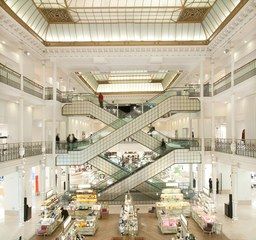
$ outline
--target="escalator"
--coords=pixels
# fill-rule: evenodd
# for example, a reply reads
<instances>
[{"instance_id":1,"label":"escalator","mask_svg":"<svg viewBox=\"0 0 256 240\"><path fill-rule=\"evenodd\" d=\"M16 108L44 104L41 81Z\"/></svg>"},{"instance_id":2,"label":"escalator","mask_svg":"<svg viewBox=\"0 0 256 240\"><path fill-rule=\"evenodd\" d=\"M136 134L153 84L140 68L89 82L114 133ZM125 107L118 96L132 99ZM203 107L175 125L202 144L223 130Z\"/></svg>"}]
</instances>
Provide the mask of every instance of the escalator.
<instances>
[{"instance_id":1,"label":"escalator","mask_svg":"<svg viewBox=\"0 0 256 240\"><path fill-rule=\"evenodd\" d=\"M169 91L150 100L150 107L148 107L147 111L141 114L134 118L124 120L122 119L118 119L111 123L105 128L94 135L92 141L83 149L76 151L70 151L68 156L63 156L59 155L56 161L56 165L80 165L95 157L101 153L107 150L120 142L124 139L133 135L138 132L144 127L148 125L156 120L165 114L169 112L194 112L200 110L200 104L198 99L191 99L186 95L181 95L181 92L173 91ZM144 133L140 140L141 141L146 142L148 141L144 139L150 139L150 142L153 138ZM105 131L109 128L109 132ZM113 133L111 129L115 129ZM98 109L94 110L98 112Z\"/></svg>"},{"instance_id":2,"label":"escalator","mask_svg":"<svg viewBox=\"0 0 256 240\"><path fill-rule=\"evenodd\" d=\"M162 154L153 162L149 164L144 166L136 171L132 172L131 174L120 179L103 190L100 194L100 200L113 200L124 193L130 190L135 188L149 179L152 178L167 168L168 168L174 164L196 164L201 163L201 154L197 151L189 151L189 149L170 149Z\"/></svg>"}]
</instances>

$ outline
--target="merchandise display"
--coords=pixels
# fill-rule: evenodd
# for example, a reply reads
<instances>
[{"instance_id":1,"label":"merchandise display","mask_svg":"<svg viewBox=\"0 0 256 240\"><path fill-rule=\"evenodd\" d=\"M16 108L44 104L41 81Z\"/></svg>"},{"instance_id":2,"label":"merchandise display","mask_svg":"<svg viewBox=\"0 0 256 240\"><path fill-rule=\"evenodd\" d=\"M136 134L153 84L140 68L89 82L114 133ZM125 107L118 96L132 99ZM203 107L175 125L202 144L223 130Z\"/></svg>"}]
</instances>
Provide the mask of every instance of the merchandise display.
<instances>
[{"instance_id":1,"label":"merchandise display","mask_svg":"<svg viewBox=\"0 0 256 240\"><path fill-rule=\"evenodd\" d=\"M181 214L185 216L190 216L190 206L189 202L184 201L182 192L181 194L181 189L175 188L170 188L168 189L163 189L160 198L161 202L156 202L156 211L157 217L164 214L178 216Z\"/></svg>"},{"instance_id":2,"label":"merchandise display","mask_svg":"<svg viewBox=\"0 0 256 240\"><path fill-rule=\"evenodd\" d=\"M60 235L59 234L59 239L62 240L74 240L78 239L76 237L76 234L77 230L76 232L75 222L73 221L72 220L70 216L63 222L63 229Z\"/></svg>"},{"instance_id":3,"label":"merchandise display","mask_svg":"<svg viewBox=\"0 0 256 240\"><path fill-rule=\"evenodd\" d=\"M61 205L60 205L58 196L55 194L54 194L44 201L41 207L42 212L41 214L41 218L38 224L38 226L36 232L37 235L48 235L52 234L55 229L62 223L61 212Z\"/></svg>"},{"instance_id":4,"label":"merchandise display","mask_svg":"<svg viewBox=\"0 0 256 240\"><path fill-rule=\"evenodd\" d=\"M108 218L109 214L109 209L108 205L103 203L101 206L100 213L100 218L104 219L107 218Z\"/></svg>"},{"instance_id":5,"label":"merchandise display","mask_svg":"<svg viewBox=\"0 0 256 240\"><path fill-rule=\"evenodd\" d=\"M97 230L98 228L98 220L96 216L88 216L84 219L77 219L75 225L78 233L82 235L89 235L93 236Z\"/></svg>"},{"instance_id":6,"label":"merchandise display","mask_svg":"<svg viewBox=\"0 0 256 240\"><path fill-rule=\"evenodd\" d=\"M163 234L169 234L176 233L178 232L179 218L175 217L171 217L166 215L163 215L158 218L158 225L160 229Z\"/></svg>"},{"instance_id":7,"label":"merchandise display","mask_svg":"<svg viewBox=\"0 0 256 240\"><path fill-rule=\"evenodd\" d=\"M211 233L215 233L220 234L222 230L222 224L218 223L214 214L215 212L215 206L211 198L204 194L205 193L200 193L197 200L197 205L192 207L192 217L204 232Z\"/></svg>"},{"instance_id":8,"label":"merchandise display","mask_svg":"<svg viewBox=\"0 0 256 240\"><path fill-rule=\"evenodd\" d=\"M130 196L126 194L125 198L125 202L121 209L119 221L119 230L121 234L122 235L126 235L133 236L137 235L138 231L138 222L137 213L135 208L133 204L132 205L132 200Z\"/></svg>"}]
</instances>

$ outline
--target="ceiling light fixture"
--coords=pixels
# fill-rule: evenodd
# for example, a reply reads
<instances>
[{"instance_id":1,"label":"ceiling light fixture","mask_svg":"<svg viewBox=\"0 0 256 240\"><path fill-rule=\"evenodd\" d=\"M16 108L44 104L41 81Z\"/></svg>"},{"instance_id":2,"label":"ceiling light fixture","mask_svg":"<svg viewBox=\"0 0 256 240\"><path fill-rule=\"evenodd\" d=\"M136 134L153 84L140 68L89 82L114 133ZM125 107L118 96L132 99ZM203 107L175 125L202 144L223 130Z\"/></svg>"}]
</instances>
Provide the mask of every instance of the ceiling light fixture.
<instances>
[{"instance_id":1,"label":"ceiling light fixture","mask_svg":"<svg viewBox=\"0 0 256 240\"><path fill-rule=\"evenodd\" d=\"M244 40L244 43L247 43L247 40Z\"/></svg>"},{"instance_id":2,"label":"ceiling light fixture","mask_svg":"<svg viewBox=\"0 0 256 240\"><path fill-rule=\"evenodd\" d=\"M24 51L24 54L28 56L30 56L30 52L26 51Z\"/></svg>"},{"instance_id":3,"label":"ceiling light fixture","mask_svg":"<svg viewBox=\"0 0 256 240\"><path fill-rule=\"evenodd\" d=\"M6 44L6 42L4 41L0 41L3 43L1 44Z\"/></svg>"},{"instance_id":4,"label":"ceiling light fixture","mask_svg":"<svg viewBox=\"0 0 256 240\"><path fill-rule=\"evenodd\" d=\"M225 54L229 53L229 49L225 49L224 52Z\"/></svg>"}]
</instances>

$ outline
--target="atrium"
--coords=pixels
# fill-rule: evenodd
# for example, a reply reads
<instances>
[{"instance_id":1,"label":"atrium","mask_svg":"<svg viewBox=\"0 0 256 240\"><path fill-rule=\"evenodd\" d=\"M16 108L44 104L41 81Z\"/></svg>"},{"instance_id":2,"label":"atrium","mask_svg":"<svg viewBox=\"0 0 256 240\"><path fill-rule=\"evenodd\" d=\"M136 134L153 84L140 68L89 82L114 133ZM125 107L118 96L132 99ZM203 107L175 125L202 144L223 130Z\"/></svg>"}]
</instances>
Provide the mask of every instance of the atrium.
<instances>
[{"instance_id":1,"label":"atrium","mask_svg":"<svg viewBox=\"0 0 256 240\"><path fill-rule=\"evenodd\" d=\"M256 0L0 0L0 240L209 240L255 240L256 222L256 15Z\"/></svg>"}]
</instances>

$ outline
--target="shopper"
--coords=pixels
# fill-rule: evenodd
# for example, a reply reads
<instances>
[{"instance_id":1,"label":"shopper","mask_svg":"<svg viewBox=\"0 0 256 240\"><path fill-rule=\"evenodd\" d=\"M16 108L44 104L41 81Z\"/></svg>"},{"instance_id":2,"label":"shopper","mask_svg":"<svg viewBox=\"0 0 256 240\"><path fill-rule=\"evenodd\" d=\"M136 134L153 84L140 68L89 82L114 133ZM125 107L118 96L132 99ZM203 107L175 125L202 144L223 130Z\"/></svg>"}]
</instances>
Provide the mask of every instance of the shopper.
<instances>
[{"instance_id":1,"label":"shopper","mask_svg":"<svg viewBox=\"0 0 256 240\"><path fill-rule=\"evenodd\" d=\"M67 150L70 151L72 147L72 145L71 147L72 143L71 140L72 142L71 138L71 134L69 134L66 141L67 141Z\"/></svg>"},{"instance_id":2,"label":"shopper","mask_svg":"<svg viewBox=\"0 0 256 240\"><path fill-rule=\"evenodd\" d=\"M162 151L165 151L166 149L166 144L164 139L162 139L161 143L161 147Z\"/></svg>"},{"instance_id":3,"label":"shopper","mask_svg":"<svg viewBox=\"0 0 256 240\"><path fill-rule=\"evenodd\" d=\"M60 149L60 140L59 133L57 133L56 138L56 148L59 149Z\"/></svg>"},{"instance_id":4,"label":"shopper","mask_svg":"<svg viewBox=\"0 0 256 240\"><path fill-rule=\"evenodd\" d=\"M71 137L72 141L72 150L75 148L77 148L77 144L78 140L75 136L76 135L72 134L72 139Z\"/></svg>"},{"instance_id":5,"label":"shopper","mask_svg":"<svg viewBox=\"0 0 256 240\"><path fill-rule=\"evenodd\" d=\"M63 222L64 221L68 218L69 214L67 210L62 207L61 208L61 217L63 218Z\"/></svg>"},{"instance_id":6,"label":"shopper","mask_svg":"<svg viewBox=\"0 0 256 240\"><path fill-rule=\"evenodd\" d=\"M209 188L211 194L212 192L212 180L213 179L209 178Z\"/></svg>"},{"instance_id":7,"label":"shopper","mask_svg":"<svg viewBox=\"0 0 256 240\"><path fill-rule=\"evenodd\" d=\"M103 108L103 102L104 98L102 93L99 93L98 98L100 107Z\"/></svg>"},{"instance_id":8,"label":"shopper","mask_svg":"<svg viewBox=\"0 0 256 240\"><path fill-rule=\"evenodd\" d=\"M217 177L216 180L216 194L219 194L219 181Z\"/></svg>"}]
</instances>

